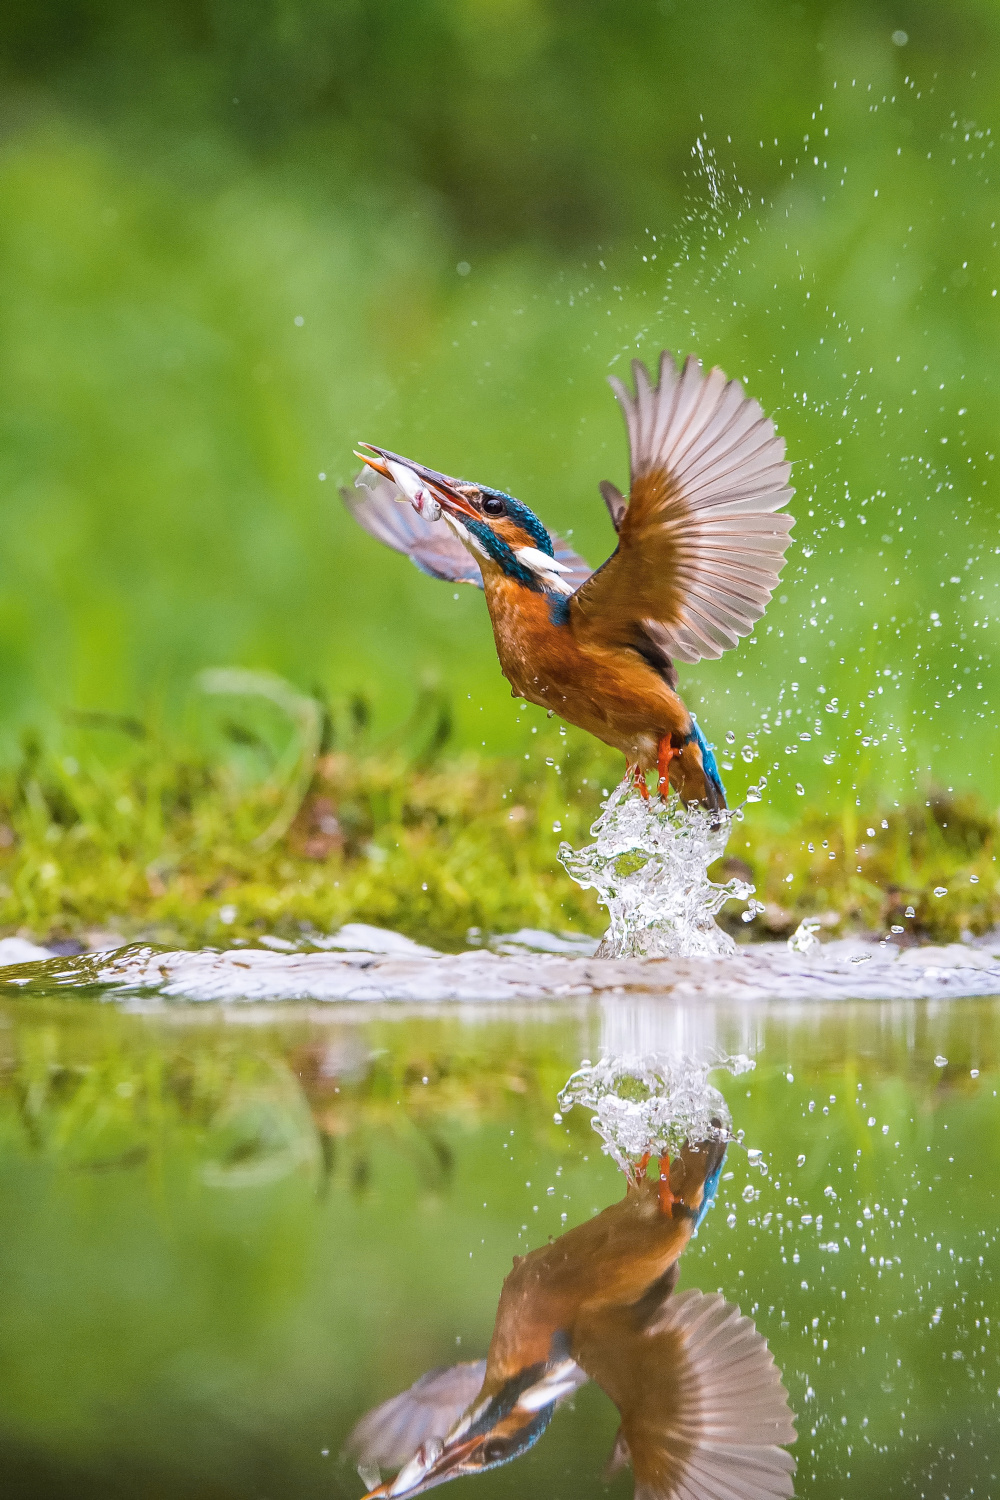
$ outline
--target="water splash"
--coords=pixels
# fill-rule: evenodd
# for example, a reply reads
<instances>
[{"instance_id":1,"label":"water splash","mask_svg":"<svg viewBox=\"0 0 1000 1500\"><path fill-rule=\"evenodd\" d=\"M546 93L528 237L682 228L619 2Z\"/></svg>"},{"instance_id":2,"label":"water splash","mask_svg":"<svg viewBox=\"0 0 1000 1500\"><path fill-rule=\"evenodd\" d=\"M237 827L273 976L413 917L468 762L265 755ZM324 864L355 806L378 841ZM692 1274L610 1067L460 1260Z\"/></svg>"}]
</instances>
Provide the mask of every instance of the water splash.
<instances>
[{"instance_id":1,"label":"water splash","mask_svg":"<svg viewBox=\"0 0 1000 1500\"><path fill-rule=\"evenodd\" d=\"M711 813L699 807L684 808L678 801L643 800L626 781L613 791L591 831L597 842L577 851L564 841L557 852L561 864L579 885L597 890L598 901L608 909L611 923L598 952L598 957L704 957L733 955L736 943L716 925L715 916L727 900L751 898L755 887L737 878L720 885L708 879L707 867L724 854L734 813Z\"/></svg>"},{"instance_id":2,"label":"water splash","mask_svg":"<svg viewBox=\"0 0 1000 1500\"><path fill-rule=\"evenodd\" d=\"M804 918L798 925L795 931L787 942L789 951L795 953L808 954L816 952L821 948L821 941L816 935L821 926L820 921L816 919Z\"/></svg>"},{"instance_id":3,"label":"water splash","mask_svg":"<svg viewBox=\"0 0 1000 1500\"><path fill-rule=\"evenodd\" d=\"M743 1055L696 1059L689 1056L654 1054L603 1058L595 1065L586 1063L570 1077L557 1099L563 1112L578 1104L592 1111L591 1126L601 1139L602 1149L632 1181L636 1167L645 1155L675 1155L687 1141L733 1140L731 1116L722 1093L708 1081L709 1070L723 1068L736 1075L754 1068L754 1062Z\"/></svg>"},{"instance_id":4,"label":"water splash","mask_svg":"<svg viewBox=\"0 0 1000 1500\"><path fill-rule=\"evenodd\" d=\"M727 205L723 178L716 163L714 149L706 143L702 137L698 136L690 153L697 161L708 188L712 206L716 209L724 209Z\"/></svg>"}]
</instances>

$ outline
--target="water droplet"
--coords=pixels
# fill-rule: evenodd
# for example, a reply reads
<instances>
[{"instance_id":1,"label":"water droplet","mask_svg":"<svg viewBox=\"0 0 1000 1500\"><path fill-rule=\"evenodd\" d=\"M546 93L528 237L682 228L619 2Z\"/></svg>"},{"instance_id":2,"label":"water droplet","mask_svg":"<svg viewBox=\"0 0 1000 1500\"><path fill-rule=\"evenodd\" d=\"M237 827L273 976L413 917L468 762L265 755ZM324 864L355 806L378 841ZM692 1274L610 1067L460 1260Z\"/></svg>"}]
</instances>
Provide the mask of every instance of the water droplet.
<instances>
[{"instance_id":1,"label":"water droplet","mask_svg":"<svg viewBox=\"0 0 1000 1500\"><path fill-rule=\"evenodd\" d=\"M731 744L735 743L736 737L735 733L731 730L727 730L725 736L725 740L727 744Z\"/></svg>"},{"instance_id":2,"label":"water droplet","mask_svg":"<svg viewBox=\"0 0 1000 1500\"><path fill-rule=\"evenodd\" d=\"M911 905L906 907L904 914L905 918L914 918L916 914L914 907Z\"/></svg>"},{"instance_id":3,"label":"water droplet","mask_svg":"<svg viewBox=\"0 0 1000 1500\"><path fill-rule=\"evenodd\" d=\"M797 783L795 789L797 794L801 796L805 794L805 788L801 783Z\"/></svg>"},{"instance_id":4,"label":"water droplet","mask_svg":"<svg viewBox=\"0 0 1000 1500\"><path fill-rule=\"evenodd\" d=\"M824 754L822 758L825 765L832 765L836 758L836 752L831 751Z\"/></svg>"},{"instance_id":5,"label":"water droplet","mask_svg":"<svg viewBox=\"0 0 1000 1500\"><path fill-rule=\"evenodd\" d=\"M934 1061L935 1066L940 1067L947 1066L948 1060L945 1056L939 1054L935 1056Z\"/></svg>"},{"instance_id":6,"label":"water droplet","mask_svg":"<svg viewBox=\"0 0 1000 1500\"><path fill-rule=\"evenodd\" d=\"M948 894L948 889L942 886L934 888L933 894L939 898Z\"/></svg>"},{"instance_id":7,"label":"water droplet","mask_svg":"<svg viewBox=\"0 0 1000 1500\"><path fill-rule=\"evenodd\" d=\"M801 921L793 934L788 940L787 946L790 952L806 954L816 950L821 946L819 939L814 935L820 929L820 921L806 918Z\"/></svg>"},{"instance_id":8,"label":"water droplet","mask_svg":"<svg viewBox=\"0 0 1000 1500\"><path fill-rule=\"evenodd\" d=\"M750 1203L755 1199L756 1191L752 1185L748 1184L742 1191L741 1195L744 1202Z\"/></svg>"}]
</instances>

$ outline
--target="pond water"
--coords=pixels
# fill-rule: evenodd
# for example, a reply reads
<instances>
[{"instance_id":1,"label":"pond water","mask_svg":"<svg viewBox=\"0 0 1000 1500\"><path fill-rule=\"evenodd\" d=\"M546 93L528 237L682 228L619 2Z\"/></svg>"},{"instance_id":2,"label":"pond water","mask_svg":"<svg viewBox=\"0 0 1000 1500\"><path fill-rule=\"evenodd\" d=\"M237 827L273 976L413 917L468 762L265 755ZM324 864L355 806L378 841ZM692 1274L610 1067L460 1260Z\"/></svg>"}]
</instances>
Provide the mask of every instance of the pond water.
<instances>
[{"instance_id":1,"label":"pond water","mask_svg":"<svg viewBox=\"0 0 1000 1500\"><path fill-rule=\"evenodd\" d=\"M0 1002L0 1463L4 1496L22 1499L360 1497L365 1487L340 1449L358 1417L433 1367L485 1355L502 1282L513 1260L623 1197L624 1180L579 1106L559 1114L558 1094L583 1060L655 1054L672 1060L746 1054L751 1071L710 1073L744 1142L730 1144L716 1203L682 1257L680 1287L722 1292L754 1319L779 1364L797 1424L795 1492L802 1496L985 1496L999 1492L997 1294L992 1273L997 1218L1000 1000L729 1003L607 996L507 1005L197 1005L150 999L128 1007L30 991ZM618 1424L612 1403L591 1383L560 1408L539 1444L513 1464L456 1484L475 1495L630 1496L632 1476L602 1477Z\"/></svg>"}]
</instances>

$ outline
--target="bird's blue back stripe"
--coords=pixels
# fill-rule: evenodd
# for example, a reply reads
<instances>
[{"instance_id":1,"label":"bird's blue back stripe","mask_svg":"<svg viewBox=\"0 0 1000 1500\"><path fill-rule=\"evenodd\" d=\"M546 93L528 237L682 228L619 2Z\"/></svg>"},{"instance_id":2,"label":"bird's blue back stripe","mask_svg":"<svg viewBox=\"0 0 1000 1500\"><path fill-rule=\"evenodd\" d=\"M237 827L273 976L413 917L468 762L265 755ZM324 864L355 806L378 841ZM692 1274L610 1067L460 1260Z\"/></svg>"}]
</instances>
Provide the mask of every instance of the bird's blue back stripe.
<instances>
[{"instance_id":1,"label":"bird's blue back stripe","mask_svg":"<svg viewBox=\"0 0 1000 1500\"><path fill-rule=\"evenodd\" d=\"M708 744L696 720L692 719L693 735L700 749L704 768L707 775L721 794L724 800L728 800L722 783L713 749Z\"/></svg>"},{"instance_id":2,"label":"bird's blue back stripe","mask_svg":"<svg viewBox=\"0 0 1000 1500\"><path fill-rule=\"evenodd\" d=\"M725 1158L723 1154L723 1158L710 1176L706 1179L703 1192L703 1202L693 1228L697 1230L715 1199L716 1193L721 1176Z\"/></svg>"}]
</instances>

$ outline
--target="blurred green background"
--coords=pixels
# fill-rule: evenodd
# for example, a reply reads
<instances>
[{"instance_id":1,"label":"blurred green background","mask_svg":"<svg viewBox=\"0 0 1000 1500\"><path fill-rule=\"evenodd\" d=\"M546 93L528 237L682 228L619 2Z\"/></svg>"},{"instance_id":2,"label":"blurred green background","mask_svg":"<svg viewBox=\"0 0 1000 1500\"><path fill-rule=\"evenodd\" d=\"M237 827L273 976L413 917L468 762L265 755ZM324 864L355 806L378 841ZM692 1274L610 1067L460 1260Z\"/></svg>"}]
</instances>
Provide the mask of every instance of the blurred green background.
<instances>
[{"instance_id":1,"label":"blurred green background","mask_svg":"<svg viewBox=\"0 0 1000 1500\"><path fill-rule=\"evenodd\" d=\"M58 738L72 709L125 713L180 731L195 672L217 664L269 669L334 700L365 691L384 735L407 722L420 681L439 680L454 697L456 743L509 754L526 738L498 670L481 596L435 584L352 528L337 497L361 437L515 492L600 562L613 540L596 482L627 475L621 421L604 377L663 346L722 364L773 412L795 462L795 548L757 643L682 676L682 688L714 738L772 724L768 754L731 775L735 793L772 763L770 798L794 810L797 784L814 803L845 800L853 785L892 796L929 782L1000 795L991 731L997 683L992 654L1000 576L995 469L998 209L993 157L1000 19L995 4L641 0L164 0L135 7L108 0L10 4L0 16L0 489L0 703L6 756L28 724Z\"/></svg>"}]
</instances>

